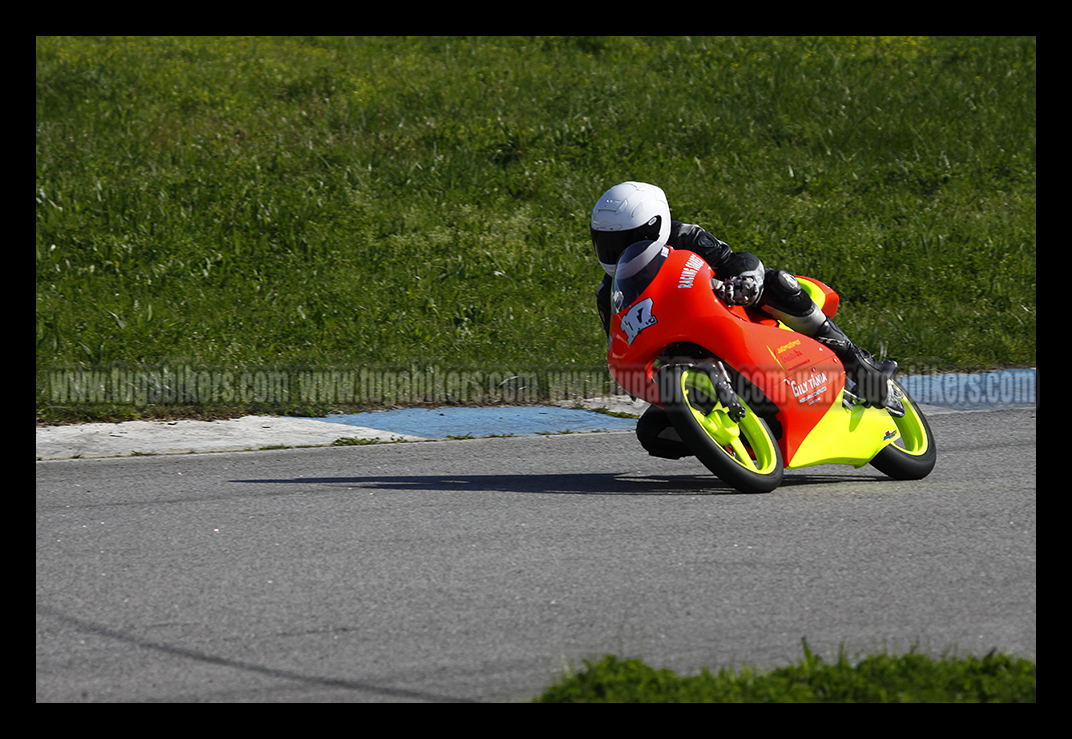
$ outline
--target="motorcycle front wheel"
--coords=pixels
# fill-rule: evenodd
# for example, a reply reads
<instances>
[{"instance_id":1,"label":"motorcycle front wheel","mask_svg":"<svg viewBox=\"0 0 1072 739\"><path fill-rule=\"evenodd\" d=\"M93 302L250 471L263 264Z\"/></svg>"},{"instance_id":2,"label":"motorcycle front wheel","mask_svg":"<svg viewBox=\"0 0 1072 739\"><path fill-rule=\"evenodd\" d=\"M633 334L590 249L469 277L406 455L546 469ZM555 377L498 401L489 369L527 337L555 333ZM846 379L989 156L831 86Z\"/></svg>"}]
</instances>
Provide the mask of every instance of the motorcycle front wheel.
<instances>
[{"instance_id":1,"label":"motorcycle front wheel","mask_svg":"<svg viewBox=\"0 0 1072 739\"><path fill-rule=\"evenodd\" d=\"M687 365L670 365L660 371L660 393L663 409L684 443L711 472L739 491L749 493L770 492L781 484L784 468L781 451L767 423L740 400L746 414L739 420L734 420L729 411L720 401L710 375L705 368Z\"/></svg>"}]
</instances>

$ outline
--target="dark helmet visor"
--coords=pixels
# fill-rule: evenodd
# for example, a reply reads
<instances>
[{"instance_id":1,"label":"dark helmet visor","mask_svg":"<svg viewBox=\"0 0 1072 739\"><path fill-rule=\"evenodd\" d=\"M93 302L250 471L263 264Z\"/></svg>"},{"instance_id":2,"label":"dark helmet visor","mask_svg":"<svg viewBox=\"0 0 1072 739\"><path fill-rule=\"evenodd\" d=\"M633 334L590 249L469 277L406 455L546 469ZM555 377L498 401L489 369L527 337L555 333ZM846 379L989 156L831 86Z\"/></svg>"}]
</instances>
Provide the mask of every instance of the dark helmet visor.
<instances>
[{"instance_id":1,"label":"dark helmet visor","mask_svg":"<svg viewBox=\"0 0 1072 739\"><path fill-rule=\"evenodd\" d=\"M661 225L661 217L656 216L649 222L636 228L623 231L598 231L591 228L591 236L598 260L603 264L615 265L624 250L631 245L639 241L658 239Z\"/></svg>"}]
</instances>

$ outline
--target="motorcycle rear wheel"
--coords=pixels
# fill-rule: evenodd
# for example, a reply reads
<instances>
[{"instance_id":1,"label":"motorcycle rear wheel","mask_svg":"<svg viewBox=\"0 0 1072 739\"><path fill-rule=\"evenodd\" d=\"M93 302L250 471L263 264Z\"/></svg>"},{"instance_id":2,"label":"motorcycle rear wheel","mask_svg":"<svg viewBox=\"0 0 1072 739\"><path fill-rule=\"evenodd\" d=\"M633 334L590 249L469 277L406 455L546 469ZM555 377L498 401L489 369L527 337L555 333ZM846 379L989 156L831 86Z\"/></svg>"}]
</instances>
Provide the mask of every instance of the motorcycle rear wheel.
<instances>
[{"instance_id":1,"label":"motorcycle rear wheel","mask_svg":"<svg viewBox=\"0 0 1072 739\"><path fill-rule=\"evenodd\" d=\"M751 493L770 492L781 484L784 468L781 451L767 423L739 399L746 413L739 421L734 420L727 409L720 402L708 370L690 365L670 365L661 371L660 384L663 409L682 440L705 466L718 477L741 492Z\"/></svg>"},{"instance_id":2,"label":"motorcycle rear wheel","mask_svg":"<svg viewBox=\"0 0 1072 739\"><path fill-rule=\"evenodd\" d=\"M894 381L895 388L905 409L905 416L892 418L899 432L899 440L883 448L870 462L872 466L890 477L900 480L917 480L927 476L934 468L936 461L936 449L933 436L927 420L914 401L902 387Z\"/></svg>"}]
</instances>

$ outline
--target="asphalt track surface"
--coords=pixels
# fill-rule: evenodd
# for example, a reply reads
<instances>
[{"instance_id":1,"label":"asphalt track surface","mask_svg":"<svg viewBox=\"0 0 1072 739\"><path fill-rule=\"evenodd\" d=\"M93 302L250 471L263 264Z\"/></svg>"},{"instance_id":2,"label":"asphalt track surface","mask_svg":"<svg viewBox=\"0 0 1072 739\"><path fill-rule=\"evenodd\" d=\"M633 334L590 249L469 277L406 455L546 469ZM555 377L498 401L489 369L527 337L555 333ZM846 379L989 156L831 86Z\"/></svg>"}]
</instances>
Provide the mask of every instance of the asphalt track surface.
<instances>
[{"instance_id":1,"label":"asphalt track surface","mask_svg":"<svg viewBox=\"0 0 1072 739\"><path fill-rule=\"evenodd\" d=\"M613 432L190 455L37 462L36 701L351 702L526 701L567 668L610 652L688 673L707 666L775 667L800 659L802 637L823 658L916 648L931 654L1003 651L1036 657L1036 410L939 413L929 418L940 449L936 470L924 481L898 483L871 469L827 466L787 472L784 485L769 495L737 495L691 459L673 462L643 456L631 432Z\"/></svg>"}]
</instances>

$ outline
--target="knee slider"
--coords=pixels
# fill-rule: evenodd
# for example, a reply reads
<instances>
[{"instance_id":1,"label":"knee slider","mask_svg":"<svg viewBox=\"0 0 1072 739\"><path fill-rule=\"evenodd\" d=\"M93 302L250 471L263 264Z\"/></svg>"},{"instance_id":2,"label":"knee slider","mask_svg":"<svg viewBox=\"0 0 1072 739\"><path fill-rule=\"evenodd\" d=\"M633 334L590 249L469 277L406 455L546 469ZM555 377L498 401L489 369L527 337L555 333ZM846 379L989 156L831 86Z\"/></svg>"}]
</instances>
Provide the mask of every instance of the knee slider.
<instances>
[{"instance_id":1,"label":"knee slider","mask_svg":"<svg viewBox=\"0 0 1072 739\"><path fill-rule=\"evenodd\" d=\"M788 298L796 297L802 290L798 280L792 275L784 270L777 270L775 273L775 281L780 292Z\"/></svg>"}]
</instances>

